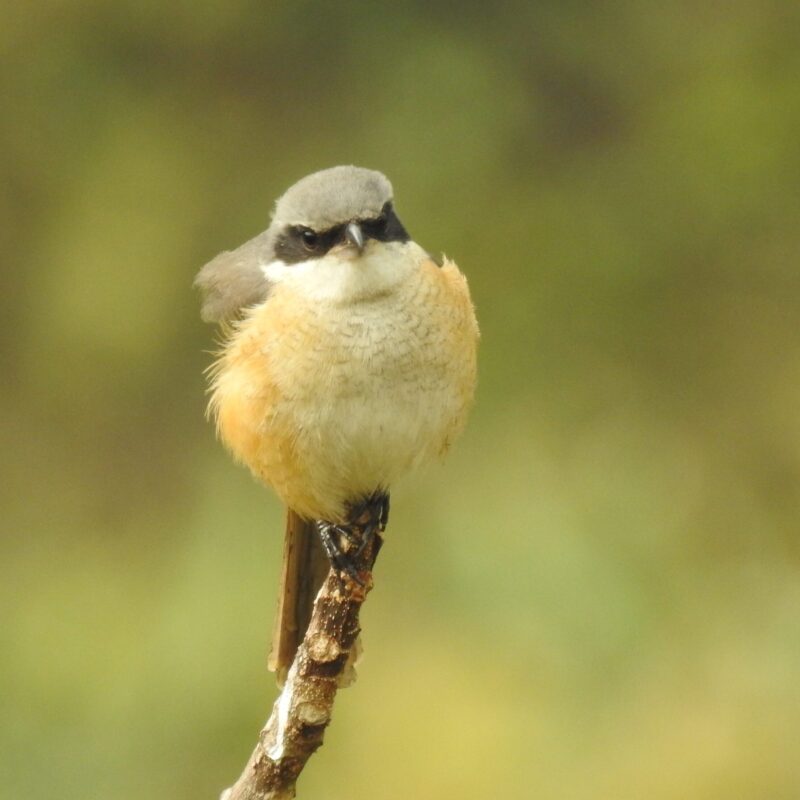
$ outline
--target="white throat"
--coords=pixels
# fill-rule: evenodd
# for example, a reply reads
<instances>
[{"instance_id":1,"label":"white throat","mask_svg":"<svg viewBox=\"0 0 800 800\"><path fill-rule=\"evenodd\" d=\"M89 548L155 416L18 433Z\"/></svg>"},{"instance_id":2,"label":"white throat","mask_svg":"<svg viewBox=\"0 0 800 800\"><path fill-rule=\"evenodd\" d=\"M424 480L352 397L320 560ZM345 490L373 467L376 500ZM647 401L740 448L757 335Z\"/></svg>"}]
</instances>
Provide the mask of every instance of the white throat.
<instances>
[{"instance_id":1,"label":"white throat","mask_svg":"<svg viewBox=\"0 0 800 800\"><path fill-rule=\"evenodd\" d=\"M337 305L363 301L392 292L402 284L426 257L425 252L413 242L382 242L370 240L361 254L336 251L319 258L293 264L287 264L280 260L274 260L262 266L262 271L271 284L284 284L314 300L331 302Z\"/></svg>"}]
</instances>

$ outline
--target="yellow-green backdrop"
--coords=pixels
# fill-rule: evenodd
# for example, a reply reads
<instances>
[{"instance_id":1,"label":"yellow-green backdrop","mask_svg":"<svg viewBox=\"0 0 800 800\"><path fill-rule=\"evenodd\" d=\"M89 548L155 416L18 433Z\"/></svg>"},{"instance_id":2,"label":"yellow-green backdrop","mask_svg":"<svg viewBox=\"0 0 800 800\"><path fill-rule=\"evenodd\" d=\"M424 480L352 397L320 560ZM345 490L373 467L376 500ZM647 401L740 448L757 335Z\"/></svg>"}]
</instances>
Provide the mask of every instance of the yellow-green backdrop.
<instances>
[{"instance_id":1,"label":"yellow-green backdrop","mask_svg":"<svg viewBox=\"0 0 800 800\"><path fill-rule=\"evenodd\" d=\"M3 797L130 800L215 798L242 768L276 693L265 665L280 555L282 512L274 498L229 461L204 419L204 370L214 333L200 322L191 280L201 264L266 227L274 197L307 172L342 162L382 169L394 182L400 216L422 246L455 257L469 278L483 331L478 399L468 431L444 467L431 468L396 487L388 540L363 617L365 654L356 686L341 695L324 746L300 779L301 796L343 800L413 797L526 800L791 800L800 796L800 276L800 7L796 2L575 2L309 3L5 0L0 9L0 526L0 793Z\"/></svg>"}]
</instances>

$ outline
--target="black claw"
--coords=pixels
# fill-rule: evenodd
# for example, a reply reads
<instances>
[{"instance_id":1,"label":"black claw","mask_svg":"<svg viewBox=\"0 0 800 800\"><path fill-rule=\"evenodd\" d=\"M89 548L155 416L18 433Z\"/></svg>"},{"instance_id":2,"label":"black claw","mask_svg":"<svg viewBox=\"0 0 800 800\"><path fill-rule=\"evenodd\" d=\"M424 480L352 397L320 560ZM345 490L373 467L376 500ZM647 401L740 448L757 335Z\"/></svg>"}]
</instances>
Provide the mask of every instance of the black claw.
<instances>
[{"instance_id":1,"label":"black claw","mask_svg":"<svg viewBox=\"0 0 800 800\"><path fill-rule=\"evenodd\" d=\"M345 538L349 542L354 543L355 539L353 531L342 526L322 521L317 521L316 526L324 548L328 557L335 569L346 574L360 585L364 585L354 562L354 557L349 551L345 551L341 545L341 538Z\"/></svg>"},{"instance_id":2,"label":"black claw","mask_svg":"<svg viewBox=\"0 0 800 800\"><path fill-rule=\"evenodd\" d=\"M387 528L390 506L390 498L388 494L380 495L379 531L382 532Z\"/></svg>"}]
</instances>

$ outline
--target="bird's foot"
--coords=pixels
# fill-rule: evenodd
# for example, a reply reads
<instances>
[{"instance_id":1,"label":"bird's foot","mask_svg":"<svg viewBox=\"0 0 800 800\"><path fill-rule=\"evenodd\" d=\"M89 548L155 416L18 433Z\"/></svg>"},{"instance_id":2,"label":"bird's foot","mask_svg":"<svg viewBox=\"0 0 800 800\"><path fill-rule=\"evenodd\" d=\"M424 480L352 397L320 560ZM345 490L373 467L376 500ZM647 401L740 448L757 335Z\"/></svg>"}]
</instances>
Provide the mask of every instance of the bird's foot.
<instances>
[{"instance_id":1,"label":"bird's foot","mask_svg":"<svg viewBox=\"0 0 800 800\"><path fill-rule=\"evenodd\" d=\"M359 567L368 569L371 565L360 564L361 557L369 544L378 536L373 548L373 562L382 541L380 535L385 529L388 521L389 505L389 494L375 493L362 501L350 505L347 524L337 524L320 520L315 523L325 550L334 568L347 575L361 586L365 584L361 577Z\"/></svg>"},{"instance_id":2,"label":"bird's foot","mask_svg":"<svg viewBox=\"0 0 800 800\"><path fill-rule=\"evenodd\" d=\"M345 573L358 584L364 585L355 562L357 557L363 550L363 537L358 537L354 529L349 525L341 525L319 520L315 524L326 553L333 567L341 573Z\"/></svg>"}]
</instances>

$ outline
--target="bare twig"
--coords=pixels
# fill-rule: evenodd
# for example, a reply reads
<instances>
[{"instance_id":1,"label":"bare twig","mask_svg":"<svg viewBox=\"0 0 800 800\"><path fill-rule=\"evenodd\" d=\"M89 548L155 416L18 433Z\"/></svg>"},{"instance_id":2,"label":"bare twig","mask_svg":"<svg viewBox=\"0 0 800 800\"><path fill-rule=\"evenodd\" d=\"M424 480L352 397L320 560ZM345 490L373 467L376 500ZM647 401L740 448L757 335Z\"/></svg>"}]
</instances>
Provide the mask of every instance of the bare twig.
<instances>
[{"instance_id":1,"label":"bare twig","mask_svg":"<svg viewBox=\"0 0 800 800\"><path fill-rule=\"evenodd\" d=\"M285 684L259 737L259 741L242 774L234 785L224 792L219 800L286 800L295 797L295 783L310 756L322 743L325 729L331 718L334 700L351 651L358 636L360 608L372 586L372 569L382 541L379 534L370 536L362 553L354 559L363 585L331 569L317 596L308 629L291 667ZM357 525L366 524L367 520L359 519Z\"/></svg>"}]
</instances>

